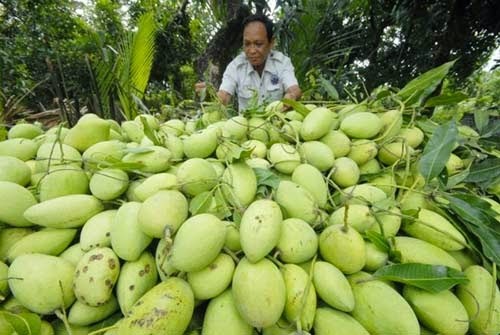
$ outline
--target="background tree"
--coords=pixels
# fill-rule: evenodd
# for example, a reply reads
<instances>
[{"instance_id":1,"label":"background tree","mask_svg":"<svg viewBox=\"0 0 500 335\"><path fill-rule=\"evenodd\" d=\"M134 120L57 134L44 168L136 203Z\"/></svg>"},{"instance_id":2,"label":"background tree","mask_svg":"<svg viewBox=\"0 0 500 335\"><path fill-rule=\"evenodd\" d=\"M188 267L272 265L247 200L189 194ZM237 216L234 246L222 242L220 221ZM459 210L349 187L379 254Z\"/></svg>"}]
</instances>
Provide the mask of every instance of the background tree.
<instances>
[{"instance_id":1,"label":"background tree","mask_svg":"<svg viewBox=\"0 0 500 335\"><path fill-rule=\"evenodd\" d=\"M453 59L459 58L453 69L454 75L461 81L468 76L487 59L495 47L499 47L500 15L500 3L496 1L450 0L445 1L425 0L421 1L393 0L320 1L291 1L284 7L280 33L280 43L291 55L299 71L300 80L305 81L305 73L314 69L331 79L340 89L363 80L368 90L385 83L400 87L417 75Z\"/></svg>"},{"instance_id":2,"label":"background tree","mask_svg":"<svg viewBox=\"0 0 500 335\"><path fill-rule=\"evenodd\" d=\"M25 102L28 106L45 105L51 105L54 98L59 97L49 78L48 64L52 65L53 74L58 76L59 82L64 83L60 89L65 91L65 96L77 96L89 89L87 71L82 53L90 47L89 28L84 22L73 14L75 8L72 2L67 0L48 0L43 2L23 0L2 1L0 5L0 74L1 89L5 97L16 96L21 96L31 91L36 84L44 81L36 90L28 95Z\"/></svg>"},{"instance_id":3,"label":"background tree","mask_svg":"<svg viewBox=\"0 0 500 335\"><path fill-rule=\"evenodd\" d=\"M336 98L338 94L330 86L334 85L341 98L346 98L349 90L363 92L355 87L365 85L367 92L384 83L400 87L419 74L450 60L459 58L452 70L459 85L475 70L481 67L494 48L499 47L500 2L491 0L423 0L418 2L407 0L277 0L273 13L265 0L98 0L89 3L82 0L0 0L0 75L3 100L0 105L4 106L8 97L28 94L22 102L29 108L40 112L46 106L64 108L65 104L78 111L83 105L95 113L97 92L96 77L91 65L117 51L124 35L137 29L137 19L143 12L153 12L159 29L155 41L156 53L144 101L146 105L157 111L164 104L176 104L181 100L192 97L194 80L205 79L218 87L223 72L229 61L241 50L242 19L250 13L262 12L273 17L277 25L277 48L292 57L301 86L320 96L310 98Z\"/></svg>"}]
</instances>

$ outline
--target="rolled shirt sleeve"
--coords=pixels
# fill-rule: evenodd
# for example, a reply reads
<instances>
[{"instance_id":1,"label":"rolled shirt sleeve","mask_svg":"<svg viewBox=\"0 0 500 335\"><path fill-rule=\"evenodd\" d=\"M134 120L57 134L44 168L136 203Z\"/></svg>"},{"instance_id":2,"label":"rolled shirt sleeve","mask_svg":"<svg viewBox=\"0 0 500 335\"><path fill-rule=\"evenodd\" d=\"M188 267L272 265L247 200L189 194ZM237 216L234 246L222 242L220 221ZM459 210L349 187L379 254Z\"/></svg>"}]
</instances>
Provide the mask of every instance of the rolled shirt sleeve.
<instances>
[{"instance_id":1,"label":"rolled shirt sleeve","mask_svg":"<svg viewBox=\"0 0 500 335\"><path fill-rule=\"evenodd\" d=\"M298 81L295 75L295 73L293 65L289 57L284 57L282 72L281 73L283 86L285 91L292 86L297 85L298 85Z\"/></svg>"},{"instance_id":2,"label":"rolled shirt sleeve","mask_svg":"<svg viewBox=\"0 0 500 335\"><path fill-rule=\"evenodd\" d=\"M234 96L237 88L237 70L236 65L232 61L226 68L223 75L222 82L219 88L219 89L224 91Z\"/></svg>"}]
</instances>

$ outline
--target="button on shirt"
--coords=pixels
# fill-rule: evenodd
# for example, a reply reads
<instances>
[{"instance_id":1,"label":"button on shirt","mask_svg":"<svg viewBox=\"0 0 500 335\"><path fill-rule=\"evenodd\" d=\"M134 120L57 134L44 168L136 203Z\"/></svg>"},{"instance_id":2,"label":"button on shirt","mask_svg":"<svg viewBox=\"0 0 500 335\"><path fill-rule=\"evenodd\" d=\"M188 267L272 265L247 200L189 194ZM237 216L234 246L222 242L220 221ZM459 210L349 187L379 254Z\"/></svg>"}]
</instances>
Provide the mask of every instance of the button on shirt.
<instances>
[{"instance_id":1,"label":"button on shirt","mask_svg":"<svg viewBox=\"0 0 500 335\"><path fill-rule=\"evenodd\" d=\"M246 109L250 101L255 94L258 94L258 103L261 104L282 99L287 89L294 85L299 85L294 73L294 68L289 57L280 52L273 50L268 56L261 77L248 60L244 53L237 56L227 67L224 73L221 85L219 89L227 92L233 96L238 95L238 107L240 112Z\"/></svg>"}]
</instances>

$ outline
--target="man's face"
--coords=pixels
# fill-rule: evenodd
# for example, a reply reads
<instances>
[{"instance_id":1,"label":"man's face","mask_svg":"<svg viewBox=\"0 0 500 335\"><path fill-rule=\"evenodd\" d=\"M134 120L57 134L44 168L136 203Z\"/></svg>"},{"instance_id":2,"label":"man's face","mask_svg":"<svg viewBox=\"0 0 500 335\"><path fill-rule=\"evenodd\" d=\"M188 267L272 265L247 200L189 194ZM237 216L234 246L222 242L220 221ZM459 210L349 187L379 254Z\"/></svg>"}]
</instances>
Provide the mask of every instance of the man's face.
<instances>
[{"instance_id":1,"label":"man's face","mask_svg":"<svg viewBox=\"0 0 500 335\"><path fill-rule=\"evenodd\" d=\"M252 65L258 69L262 69L265 63L265 61L273 46L273 41L268 41L265 25L261 22L256 21L248 24L245 28L243 34L243 47L245 54Z\"/></svg>"}]
</instances>

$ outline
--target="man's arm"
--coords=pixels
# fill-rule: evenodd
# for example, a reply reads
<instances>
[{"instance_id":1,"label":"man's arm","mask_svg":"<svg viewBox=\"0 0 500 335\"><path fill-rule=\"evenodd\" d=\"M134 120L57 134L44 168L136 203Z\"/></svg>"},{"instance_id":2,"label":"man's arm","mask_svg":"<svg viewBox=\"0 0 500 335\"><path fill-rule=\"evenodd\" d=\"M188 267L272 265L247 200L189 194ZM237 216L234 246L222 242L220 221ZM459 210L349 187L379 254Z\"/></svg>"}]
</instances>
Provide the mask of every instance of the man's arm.
<instances>
[{"instance_id":1,"label":"man's arm","mask_svg":"<svg viewBox=\"0 0 500 335\"><path fill-rule=\"evenodd\" d=\"M296 100L300 99L301 95L302 97L302 92L299 86L297 85L292 85L287 89L283 98L285 99Z\"/></svg>"},{"instance_id":2,"label":"man's arm","mask_svg":"<svg viewBox=\"0 0 500 335\"><path fill-rule=\"evenodd\" d=\"M231 94L223 90L219 90L217 93L217 95L221 101L224 105L228 105L231 99Z\"/></svg>"}]
</instances>

